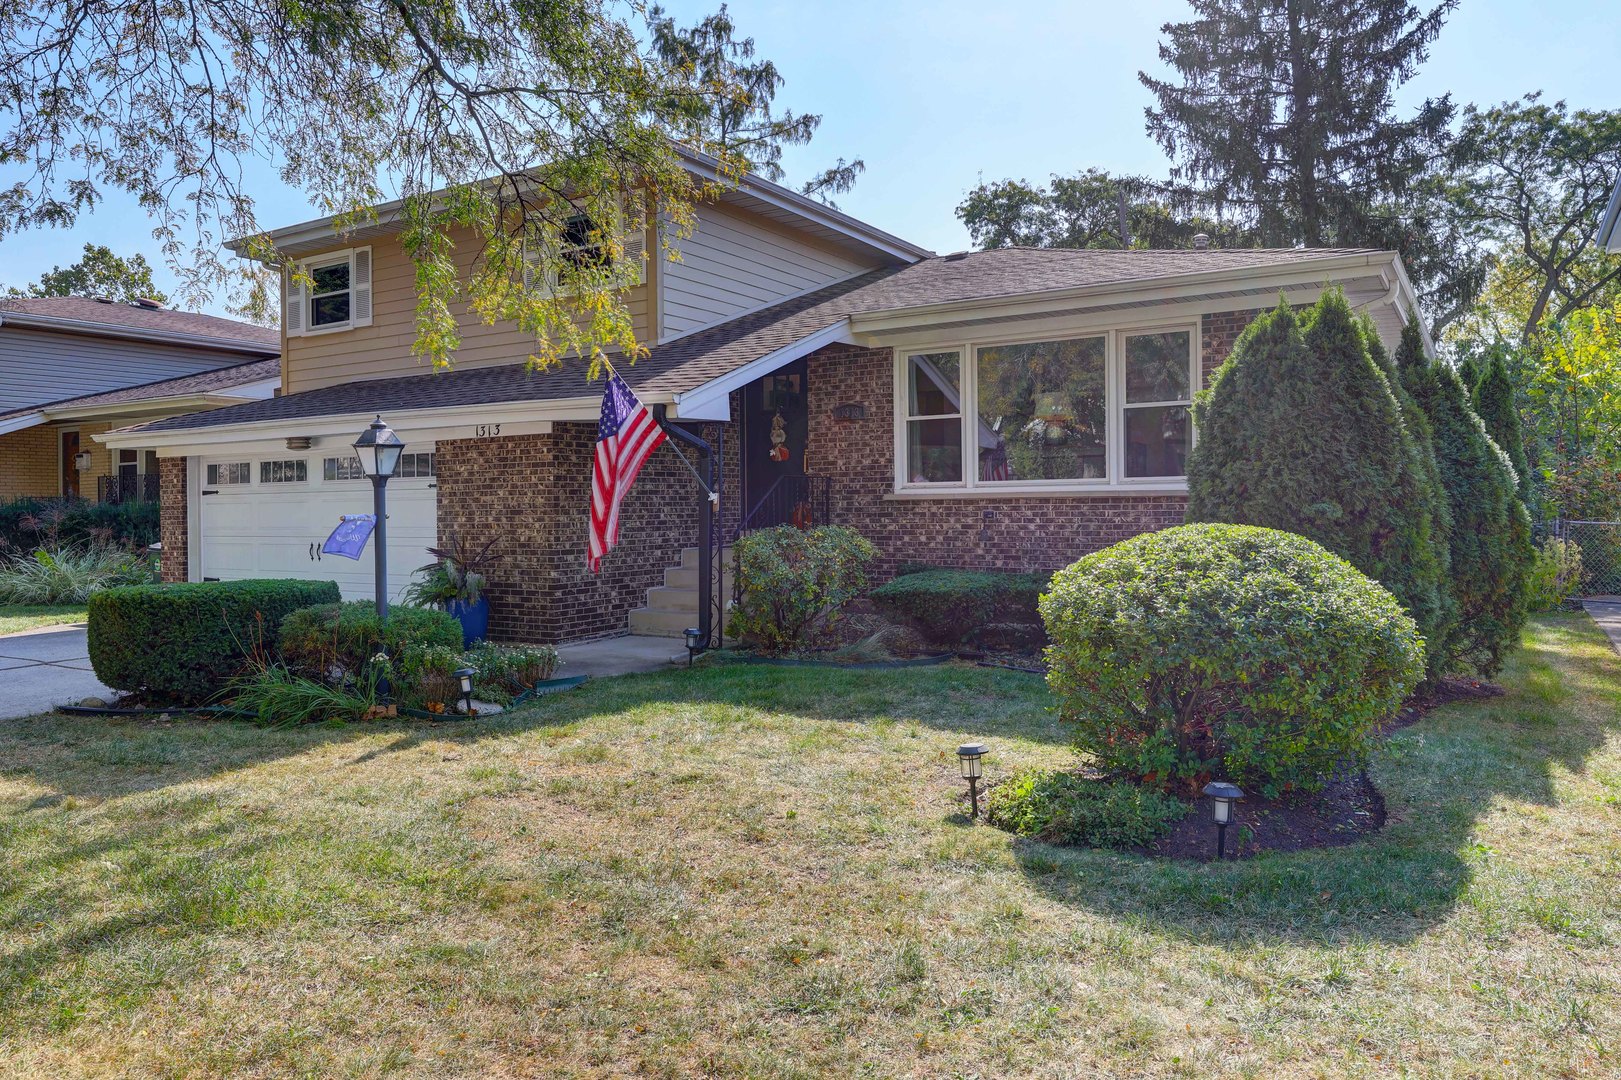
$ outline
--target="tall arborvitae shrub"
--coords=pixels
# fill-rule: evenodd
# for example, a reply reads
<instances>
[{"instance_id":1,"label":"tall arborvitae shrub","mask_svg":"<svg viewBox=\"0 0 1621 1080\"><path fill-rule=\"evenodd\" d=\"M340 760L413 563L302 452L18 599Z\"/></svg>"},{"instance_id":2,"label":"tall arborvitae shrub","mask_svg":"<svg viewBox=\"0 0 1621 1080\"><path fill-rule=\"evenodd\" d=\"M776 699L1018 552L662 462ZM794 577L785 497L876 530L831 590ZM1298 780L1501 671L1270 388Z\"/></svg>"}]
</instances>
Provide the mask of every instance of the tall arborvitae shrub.
<instances>
[{"instance_id":1,"label":"tall arborvitae shrub","mask_svg":"<svg viewBox=\"0 0 1621 1080\"><path fill-rule=\"evenodd\" d=\"M1473 404L1489 436L1506 455L1516 474L1517 488L1521 500L1534 515L1534 490L1526 453L1521 419L1515 402L1514 389L1505 358L1501 352L1495 352L1486 365L1475 389Z\"/></svg>"},{"instance_id":2,"label":"tall arborvitae shrub","mask_svg":"<svg viewBox=\"0 0 1621 1080\"><path fill-rule=\"evenodd\" d=\"M1246 330L1196 406L1199 439L1190 460L1188 520L1256 525L1301 534L1325 546L1389 589L1411 614L1425 639L1447 637L1447 608L1429 506L1419 472L1420 455L1402 420L1400 407L1385 375L1369 355L1361 325L1338 290L1329 292L1300 319L1284 304L1260 317Z\"/></svg>"},{"instance_id":3,"label":"tall arborvitae shrub","mask_svg":"<svg viewBox=\"0 0 1621 1080\"><path fill-rule=\"evenodd\" d=\"M1406 326L1396 358L1401 381L1431 422L1437 461L1452 509L1450 581L1458 609L1458 627L1443 645L1450 670L1468 667L1488 676L1500 668L1504 655L1516 642L1527 615L1527 589L1534 556L1528 513L1516 490L1513 468L1504 452L1489 437L1457 372L1426 357L1416 320Z\"/></svg>"}]
</instances>

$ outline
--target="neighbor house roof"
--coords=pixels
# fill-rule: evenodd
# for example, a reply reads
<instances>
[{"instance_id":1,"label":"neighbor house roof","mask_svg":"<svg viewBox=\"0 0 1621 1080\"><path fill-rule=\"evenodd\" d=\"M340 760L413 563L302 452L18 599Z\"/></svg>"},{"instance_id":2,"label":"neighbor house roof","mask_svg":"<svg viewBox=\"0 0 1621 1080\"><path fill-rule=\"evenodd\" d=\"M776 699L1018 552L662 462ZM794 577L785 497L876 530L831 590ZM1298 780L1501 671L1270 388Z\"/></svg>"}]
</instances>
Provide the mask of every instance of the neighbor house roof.
<instances>
[{"instance_id":1,"label":"neighbor house roof","mask_svg":"<svg viewBox=\"0 0 1621 1080\"><path fill-rule=\"evenodd\" d=\"M1110 251L1010 248L932 258L907 266L878 269L660 344L620 374L646 399L671 400L786 347L841 324L852 316L936 305L1063 293L1077 288L1121 289L1194 275L1224 275L1263 268L1306 267L1350 256L1375 257L1389 254L1365 249L1289 249ZM207 412L173 417L142 427L142 431L177 431L368 412L384 412L516 402L560 401L601 395L601 384L586 379L587 364L574 359L551 371L529 371L524 363L345 383ZM1251 302L1256 307L1276 301L1276 294Z\"/></svg>"},{"instance_id":2,"label":"neighbor house roof","mask_svg":"<svg viewBox=\"0 0 1621 1080\"><path fill-rule=\"evenodd\" d=\"M278 355L281 347L280 332L239 321L161 307L74 296L0 300L0 326L8 325L188 345L267 356Z\"/></svg>"},{"instance_id":3,"label":"neighbor house roof","mask_svg":"<svg viewBox=\"0 0 1621 1080\"><path fill-rule=\"evenodd\" d=\"M188 375L61 400L0 413L0 433L19 430L68 415L79 416L97 412L112 413L156 408L170 402L201 407L241 400L248 396L241 391L251 385L280 379L280 359L272 358L252 361Z\"/></svg>"}]
</instances>

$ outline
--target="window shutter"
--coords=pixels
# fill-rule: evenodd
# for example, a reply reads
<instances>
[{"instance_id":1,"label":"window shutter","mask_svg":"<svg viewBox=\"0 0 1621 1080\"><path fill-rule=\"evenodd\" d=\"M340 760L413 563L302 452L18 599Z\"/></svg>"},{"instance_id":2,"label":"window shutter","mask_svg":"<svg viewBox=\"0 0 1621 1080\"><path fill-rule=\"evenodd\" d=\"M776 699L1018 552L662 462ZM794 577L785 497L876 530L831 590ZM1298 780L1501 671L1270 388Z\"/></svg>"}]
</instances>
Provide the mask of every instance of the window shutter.
<instances>
[{"instance_id":1,"label":"window shutter","mask_svg":"<svg viewBox=\"0 0 1621 1080\"><path fill-rule=\"evenodd\" d=\"M303 286L294 280L294 268L290 267L284 270L283 278L284 330L287 336L301 336L304 331L304 321L305 303Z\"/></svg>"},{"instance_id":2,"label":"window shutter","mask_svg":"<svg viewBox=\"0 0 1621 1080\"><path fill-rule=\"evenodd\" d=\"M646 250L646 232L644 230L626 238L623 245L623 256L627 281L631 285L640 285L645 282L646 276L645 254Z\"/></svg>"},{"instance_id":3,"label":"window shutter","mask_svg":"<svg viewBox=\"0 0 1621 1080\"><path fill-rule=\"evenodd\" d=\"M370 247L355 248L351 257L351 327L369 326L372 322L372 253Z\"/></svg>"}]
</instances>

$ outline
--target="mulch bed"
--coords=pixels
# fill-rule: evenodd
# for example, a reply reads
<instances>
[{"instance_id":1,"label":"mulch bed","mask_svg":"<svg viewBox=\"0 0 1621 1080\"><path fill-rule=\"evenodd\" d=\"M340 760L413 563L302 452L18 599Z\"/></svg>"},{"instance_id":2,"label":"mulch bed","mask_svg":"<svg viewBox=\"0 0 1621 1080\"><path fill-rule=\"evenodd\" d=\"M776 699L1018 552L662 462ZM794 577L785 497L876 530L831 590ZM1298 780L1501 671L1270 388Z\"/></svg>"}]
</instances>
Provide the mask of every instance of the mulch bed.
<instances>
[{"instance_id":1,"label":"mulch bed","mask_svg":"<svg viewBox=\"0 0 1621 1080\"><path fill-rule=\"evenodd\" d=\"M1241 858L1267 851L1293 851L1350 844L1383 827L1386 817L1384 800L1362 769L1342 770L1319 792L1309 795L1291 795L1275 801L1252 795L1237 803L1226 837L1227 858ZM1187 815L1174 825L1164 838L1141 853L1172 858L1213 859L1217 831L1211 819L1208 799L1195 801Z\"/></svg>"}]
</instances>

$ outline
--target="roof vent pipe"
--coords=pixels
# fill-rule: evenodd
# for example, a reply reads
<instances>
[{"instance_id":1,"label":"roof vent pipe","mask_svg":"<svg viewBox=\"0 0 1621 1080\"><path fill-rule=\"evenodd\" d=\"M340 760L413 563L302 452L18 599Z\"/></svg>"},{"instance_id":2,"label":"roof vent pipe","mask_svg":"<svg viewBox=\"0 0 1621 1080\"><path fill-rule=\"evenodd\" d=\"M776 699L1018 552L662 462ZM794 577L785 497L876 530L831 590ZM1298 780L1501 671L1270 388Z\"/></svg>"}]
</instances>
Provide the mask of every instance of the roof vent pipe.
<instances>
[{"instance_id":1,"label":"roof vent pipe","mask_svg":"<svg viewBox=\"0 0 1621 1080\"><path fill-rule=\"evenodd\" d=\"M1194 250L1207 250L1210 245L1210 235L1202 232L1192 236Z\"/></svg>"}]
</instances>

